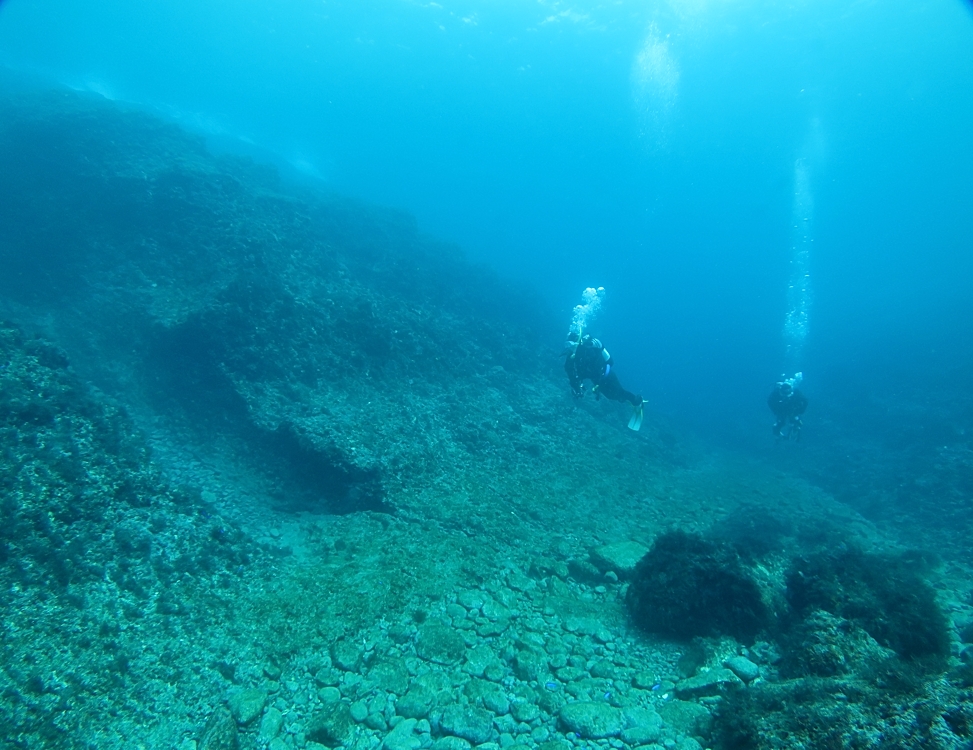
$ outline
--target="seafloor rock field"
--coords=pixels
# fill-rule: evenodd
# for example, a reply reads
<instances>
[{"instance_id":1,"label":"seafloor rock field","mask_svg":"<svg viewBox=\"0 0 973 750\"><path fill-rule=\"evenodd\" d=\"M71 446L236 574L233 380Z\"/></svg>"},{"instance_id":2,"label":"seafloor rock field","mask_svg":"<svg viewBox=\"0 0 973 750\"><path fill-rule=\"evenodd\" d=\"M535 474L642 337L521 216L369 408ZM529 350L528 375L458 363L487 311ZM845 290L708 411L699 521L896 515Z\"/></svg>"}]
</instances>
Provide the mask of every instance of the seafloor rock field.
<instances>
[{"instance_id":1,"label":"seafloor rock field","mask_svg":"<svg viewBox=\"0 0 973 750\"><path fill-rule=\"evenodd\" d=\"M274 171L237 158L209 155L200 140L142 112L72 93L7 91L0 100L0 455L2 464L0 748L122 748L424 750L617 748L967 748L973 740L973 618L967 559L915 550L809 480L709 447L650 411L640 433L625 430L626 406L570 399L556 353L562 325L521 289L464 260L459 250L422 235L410 217L280 181Z\"/></svg>"}]
</instances>

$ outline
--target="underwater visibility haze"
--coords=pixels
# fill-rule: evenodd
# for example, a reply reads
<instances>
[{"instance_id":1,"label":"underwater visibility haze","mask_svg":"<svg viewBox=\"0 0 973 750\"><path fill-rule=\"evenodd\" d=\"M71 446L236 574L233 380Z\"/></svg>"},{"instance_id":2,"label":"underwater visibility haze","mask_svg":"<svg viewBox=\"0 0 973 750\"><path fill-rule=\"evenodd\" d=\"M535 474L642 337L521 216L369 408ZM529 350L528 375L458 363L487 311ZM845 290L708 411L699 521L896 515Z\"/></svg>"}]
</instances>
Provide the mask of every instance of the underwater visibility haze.
<instances>
[{"instance_id":1,"label":"underwater visibility haze","mask_svg":"<svg viewBox=\"0 0 973 750\"><path fill-rule=\"evenodd\" d=\"M492 750L973 747L973 290L973 4L964 0L617 0L174 2L3 0L0 16L0 749L138 747L299 750Z\"/></svg>"}]
</instances>

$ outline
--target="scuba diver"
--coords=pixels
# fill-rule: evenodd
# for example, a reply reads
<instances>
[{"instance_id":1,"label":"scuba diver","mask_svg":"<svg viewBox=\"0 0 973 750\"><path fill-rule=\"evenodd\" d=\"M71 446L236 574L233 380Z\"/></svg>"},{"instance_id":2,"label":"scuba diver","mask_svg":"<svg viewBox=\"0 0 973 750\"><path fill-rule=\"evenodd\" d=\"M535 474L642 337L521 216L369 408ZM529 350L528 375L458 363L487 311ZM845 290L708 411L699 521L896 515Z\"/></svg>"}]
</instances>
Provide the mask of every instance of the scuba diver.
<instances>
[{"instance_id":1,"label":"scuba diver","mask_svg":"<svg viewBox=\"0 0 973 750\"><path fill-rule=\"evenodd\" d=\"M768 405L776 418L776 422L773 427L773 433L778 441L782 439L788 439L793 435L796 441L799 441L802 426L801 417L808 405L808 400L797 387L802 382L803 374L799 372L789 379L782 375L782 381L777 382L774 389L768 398Z\"/></svg>"},{"instance_id":2,"label":"scuba diver","mask_svg":"<svg viewBox=\"0 0 973 750\"><path fill-rule=\"evenodd\" d=\"M638 431L642 425L644 401L641 396L627 391L621 384L613 368L613 358L598 339L572 331L568 335L567 346L563 354L566 356L565 367L575 399L584 398L584 380L590 380L593 384L591 389L597 399L603 396L612 401L627 401L633 405L634 412L628 424L629 429Z\"/></svg>"}]
</instances>

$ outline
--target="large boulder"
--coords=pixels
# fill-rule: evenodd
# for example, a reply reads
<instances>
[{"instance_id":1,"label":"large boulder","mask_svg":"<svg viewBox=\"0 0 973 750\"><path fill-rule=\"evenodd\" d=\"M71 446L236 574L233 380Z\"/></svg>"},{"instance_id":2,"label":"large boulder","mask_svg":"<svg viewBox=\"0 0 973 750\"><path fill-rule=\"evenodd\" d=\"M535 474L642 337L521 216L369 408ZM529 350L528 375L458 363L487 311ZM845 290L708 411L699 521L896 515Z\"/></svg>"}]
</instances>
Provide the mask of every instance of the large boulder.
<instances>
[{"instance_id":1,"label":"large boulder","mask_svg":"<svg viewBox=\"0 0 973 750\"><path fill-rule=\"evenodd\" d=\"M689 640L697 636L710 637L728 635L749 643L771 622L771 613L756 581L732 547L680 531L671 531L659 536L651 549L637 565L627 595L626 602L636 624L646 631L681 640Z\"/></svg>"}]
</instances>

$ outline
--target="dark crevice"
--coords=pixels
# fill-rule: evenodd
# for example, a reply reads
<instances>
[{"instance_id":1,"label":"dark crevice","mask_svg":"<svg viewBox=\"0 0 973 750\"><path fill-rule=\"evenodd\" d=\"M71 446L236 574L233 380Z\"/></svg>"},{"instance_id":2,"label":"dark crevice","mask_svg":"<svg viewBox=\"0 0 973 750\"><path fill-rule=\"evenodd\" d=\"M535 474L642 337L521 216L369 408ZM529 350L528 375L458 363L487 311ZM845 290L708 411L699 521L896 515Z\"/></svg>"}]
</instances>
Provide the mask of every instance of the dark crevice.
<instances>
[{"instance_id":1,"label":"dark crevice","mask_svg":"<svg viewBox=\"0 0 973 750\"><path fill-rule=\"evenodd\" d=\"M289 512L306 512L337 515L363 511L391 512L385 501L379 470L358 467L336 447L316 444L292 424L283 424L272 430L261 428L251 420L246 403L220 364L220 347L199 321L190 320L181 325L161 330L153 337L145 357L147 381L157 409L162 413L180 412L197 431L201 440L211 441L215 433L237 438L245 447L245 460L257 471L271 478L280 489L279 509Z\"/></svg>"},{"instance_id":2,"label":"dark crevice","mask_svg":"<svg viewBox=\"0 0 973 750\"><path fill-rule=\"evenodd\" d=\"M292 485L302 490L292 495L281 506L282 510L338 514L368 511L390 512L385 502L379 472L374 469L363 469L352 464L336 449L322 449L313 445L309 439L297 432L293 426L286 424L266 434L263 440L267 456L274 460L281 477L289 477Z\"/></svg>"}]
</instances>

